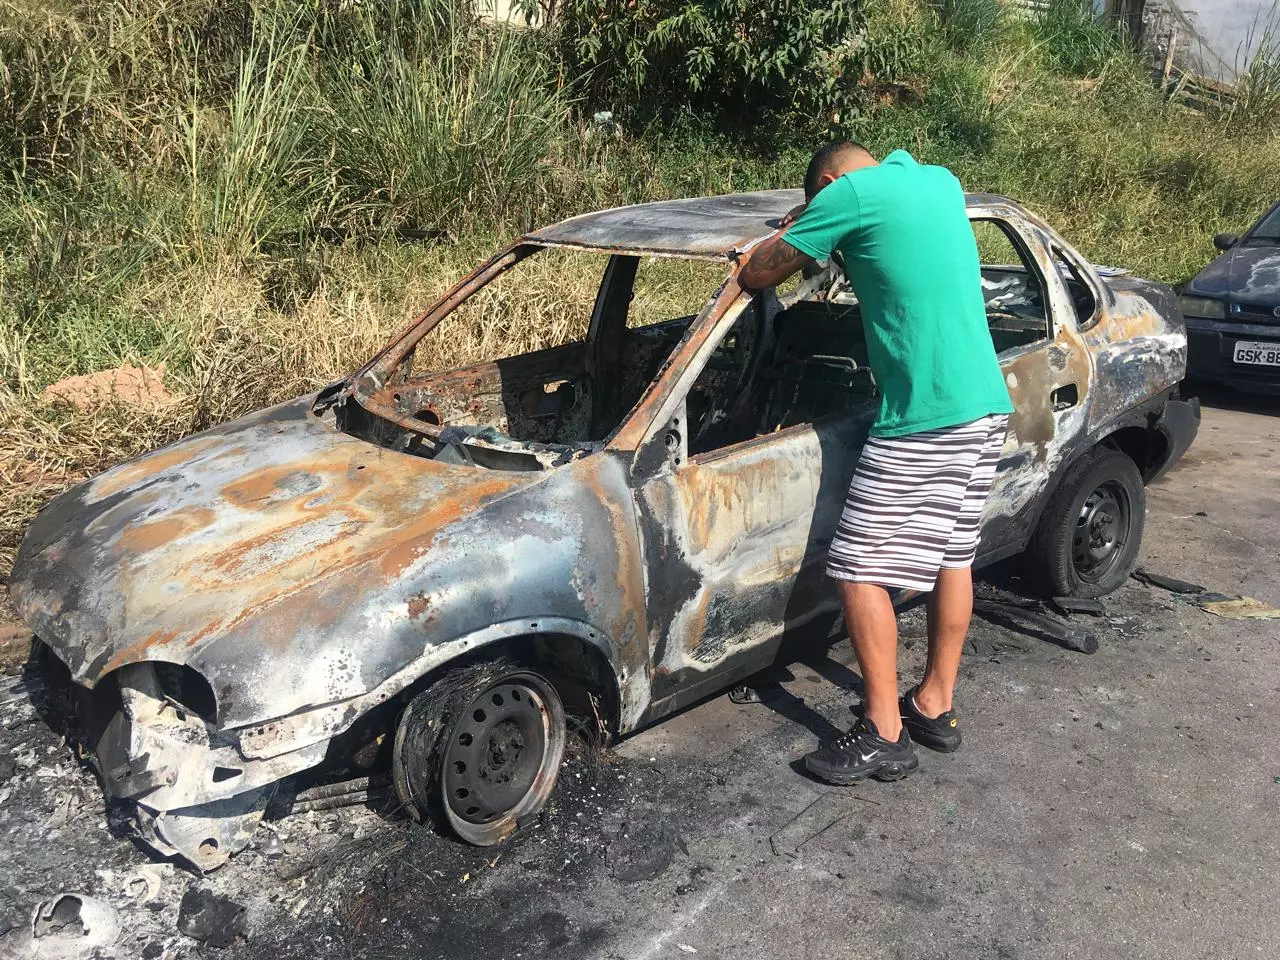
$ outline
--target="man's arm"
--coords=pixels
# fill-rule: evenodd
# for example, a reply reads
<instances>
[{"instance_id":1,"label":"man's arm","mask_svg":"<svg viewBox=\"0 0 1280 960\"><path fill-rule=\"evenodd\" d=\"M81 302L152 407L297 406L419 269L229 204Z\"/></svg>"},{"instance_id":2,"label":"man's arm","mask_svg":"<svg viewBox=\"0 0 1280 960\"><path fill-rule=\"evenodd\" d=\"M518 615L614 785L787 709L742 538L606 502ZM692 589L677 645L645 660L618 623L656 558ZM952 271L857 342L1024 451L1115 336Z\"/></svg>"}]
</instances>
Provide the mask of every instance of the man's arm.
<instances>
[{"instance_id":1,"label":"man's arm","mask_svg":"<svg viewBox=\"0 0 1280 960\"><path fill-rule=\"evenodd\" d=\"M804 267L817 264L812 258L793 247L785 241L785 234L778 233L756 246L748 255L739 272L739 283L747 290L756 291L774 287Z\"/></svg>"}]
</instances>

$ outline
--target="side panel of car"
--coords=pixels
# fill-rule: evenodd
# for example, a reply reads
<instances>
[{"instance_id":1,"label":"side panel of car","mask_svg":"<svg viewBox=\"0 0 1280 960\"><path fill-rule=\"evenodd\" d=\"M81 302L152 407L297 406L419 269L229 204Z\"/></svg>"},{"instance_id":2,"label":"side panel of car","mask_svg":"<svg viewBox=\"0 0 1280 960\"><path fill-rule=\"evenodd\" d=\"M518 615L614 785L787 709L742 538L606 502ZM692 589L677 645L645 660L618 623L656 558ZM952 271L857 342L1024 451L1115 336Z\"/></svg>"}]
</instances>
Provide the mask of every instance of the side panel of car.
<instances>
[{"instance_id":1,"label":"side panel of car","mask_svg":"<svg viewBox=\"0 0 1280 960\"><path fill-rule=\"evenodd\" d=\"M399 591L416 614L415 622L400 627L407 632L401 649L452 643L453 638L482 635L488 624L527 621L527 637L557 632L544 620L560 617L595 627L589 643L606 653L618 682L618 726L624 730L633 727L650 701L645 576L636 515L628 484L626 457L604 451L547 475L545 482L528 488L437 535L429 560L408 569ZM483 578L478 580L475 556L479 551L487 557ZM464 651L453 649L444 659L451 659Z\"/></svg>"},{"instance_id":2,"label":"side panel of car","mask_svg":"<svg viewBox=\"0 0 1280 960\"><path fill-rule=\"evenodd\" d=\"M352 639L339 645L345 664L367 678L364 694L313 712L300 727L309 736L333 736L362 712L386 700L446 663L498 644L515 657L532 653L539 637L564 637L600 652L617 680L617 727L624 732L635 727L650 702L645 579L636 516L627 483L625 457L605 452L545 475L539 482L431 534L431 549L408 553L393 582L362 604L352 604L332 630L332 635ZM241 731L241 743L257 753L272 750L269 726ZM295 737L301 724L294 721L290 729Z\"/></svg>"},{"instance_id":3,"label":"side panel of car","mask_svg":"<svg viewBox=\"0 0 1280 960\"><path fill-rule=\"evenodd\" d=\"M1099 322L1086 332L1086 342L1094 355L1099 376L1095 402L1089 420L1089 432L1096 434L1108 424L1179 382L1186 372L1187 335L1174 292L1163 285L1126 276L1116 276L1107 279L1110 296L1104 315Z\"/></svg>"},{"instance_id":4,"label":"side panel of car","mask_svg":"<svg viewBox=\"0 0 1280 960\"><path fill-rule=\"evenodd\" d=\"M835 595L824 581L822 567L856 457L869 427L870 412L803 425L702 456L647 480L637 491L646 537L650 592L650 636L653 664L652 690L658 715L760 667L771 658L783 631L835 610Z\"/></svg>"}]
</instances>

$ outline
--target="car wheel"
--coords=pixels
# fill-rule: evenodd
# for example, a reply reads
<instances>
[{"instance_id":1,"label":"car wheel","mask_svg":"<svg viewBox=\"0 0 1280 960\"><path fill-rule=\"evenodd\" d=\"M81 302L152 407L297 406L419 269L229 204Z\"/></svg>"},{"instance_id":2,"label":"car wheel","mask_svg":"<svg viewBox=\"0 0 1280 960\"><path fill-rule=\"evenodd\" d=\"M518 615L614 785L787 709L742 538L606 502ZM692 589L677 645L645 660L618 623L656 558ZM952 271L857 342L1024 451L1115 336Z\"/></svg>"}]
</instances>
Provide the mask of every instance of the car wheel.
<instances>
[{"instance_id":1,"label":"car wheel","mask_svg":"<svg viewBox=\"0 0 1280 960\"><path fill-rule=\"evenodd\" d=\"M453 669L411 700L398 722L393 755L393 783L398 798L415 821L431 821L474 845L489 846L505 840L524 822L540 813L555 785L566 744L565 712L555 686L543 676L506 659Z\"/></svg>"},{"instance_id":2,"label":"car wheel","mask_svg":"<svg viewBox=\"0 0 1280 960\"><path fill-rule=\"evenodd\" d=\"M1043 514L1029 553L1042 590L1051 596L1100 597L1117 589L1129 576L1137 560L1145 521L1145 491L1142 478L1134 462L1126 454L1100 447L1070 467Z\"/></svg>"}]
</instances>

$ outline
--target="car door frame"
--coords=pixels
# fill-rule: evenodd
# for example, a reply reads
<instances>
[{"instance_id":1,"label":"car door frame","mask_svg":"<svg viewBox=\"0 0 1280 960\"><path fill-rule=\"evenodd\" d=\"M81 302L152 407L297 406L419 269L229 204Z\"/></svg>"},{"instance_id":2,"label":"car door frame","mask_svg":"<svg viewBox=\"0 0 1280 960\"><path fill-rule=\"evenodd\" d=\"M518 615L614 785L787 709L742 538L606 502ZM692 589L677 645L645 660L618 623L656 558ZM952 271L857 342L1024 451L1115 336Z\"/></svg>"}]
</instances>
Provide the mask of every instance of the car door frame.
<instances>
[{"instance_id":1,"label":"car door frame","mask_svg":"<svg viewBox=\"0 0 1280 960\"><path fill-rule=\"evenodd\" d=\"M855 409L689 456L686 399L711 356L753 300L737 283L735 270L671 358L665 383L640 402L651 412L633 458L632 487L642 531L646 572L661 571L647 582L652 701L647 719L655 719L771 664L784 633L810 622L819 630L835 623L839 600L820 574L830 536L816 535L819 528L834 527L853 466L875 415L874 406ZM727 514L729 523L717 523L716 499L735 500L742 512ZM733 595L739 581L759 590L753 607L750 589ZM745 620L734 620L736 602L746 603ZM759 532L779 538L776 544L760 542ZM730 642L740 627L744 639Z\"/></svg>"},{"instance_id":2,"label":"car door frame","mask_svg":"<svg viewBox=\"0 0 1280 960\"><path fill-rule=\"evenodd\" d=\"M1007 226L1028 268L1034 270L1044 293L1050 337L1005 351L998 356L1014 408L992 491L984 511L982 540L976 565L981 566L1021 552L1026 546L1052 484L1062 465L1077 454L1080 438L1086 435L1096 373L1093 357L1080 328L1068 290L1053 260L1052 247L1063 242L1017 207L1002 202L969 206L970 221L995 220ZM1074 402L1063 392L1075 388Z\"/></svg>"},{"instance_id":3,"label":"car door frame","mask_svg":"<svg viewBox=\"0 0 1280 960\"><path fill-rule=\"evenodd\" d=\"M754 642L704 665L688 659L684 639L704 632L680 626L706 616L710 591L702 588L707 571L694 568L699 552L686 541L690 526L677 519L687 515L688 495L697 491L687 483L692 470L718 470L688 456L687 396L715 350L752 303L752 295L738 284L734 269L700 316L693 322L667 364L665 374L656 379L613 441L616 447L635 443L631 469L632 491L640 525L646 576L652 699L645 720L653 720L757 670L771 659L774 651L760 649L772 636L757 636ZM728 446L761 448L759 442L770 437ZM701 527L703 535L713 533L705 525Z\"/></svg>"}]
</instances>

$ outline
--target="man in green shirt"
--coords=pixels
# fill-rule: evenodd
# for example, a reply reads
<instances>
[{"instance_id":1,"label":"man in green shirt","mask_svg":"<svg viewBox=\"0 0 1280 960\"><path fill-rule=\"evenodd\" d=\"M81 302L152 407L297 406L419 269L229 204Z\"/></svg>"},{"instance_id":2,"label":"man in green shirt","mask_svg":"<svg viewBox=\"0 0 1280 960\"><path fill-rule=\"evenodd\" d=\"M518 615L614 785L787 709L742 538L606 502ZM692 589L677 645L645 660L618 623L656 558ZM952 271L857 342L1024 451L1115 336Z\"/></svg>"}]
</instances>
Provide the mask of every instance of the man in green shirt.
<instances>
[{"instance_id":1,"label":"man in green shirt","mask_svg":"<svg viewBox=\"0 0 1280 960\"><path fill-rule=\"evenodd\" d=\"M866 686L863 715L848 733L806 756L808 770L831 783L852 784L869 777L897 780L918 766L911 740L941 751L957 750L961 741L952 701L960 655L972 612L972 571L981 521L1012 408L987 325L978 253L961 185L946 168L918 164L906 151L895 150L880 163L858 143L835 142L816 152L805 177L806 204L789 215L782 230L748 252L738 277L747 290L772 287L802 268L824 265L835 253L858 298L872 372L882 395L881 410L862 453L830 551L828 573L840 587L845 618ZM896 669L897 627L890 589L927 592L929 653L923 679L900 699Z\"/></svg>"}]
</instances>

